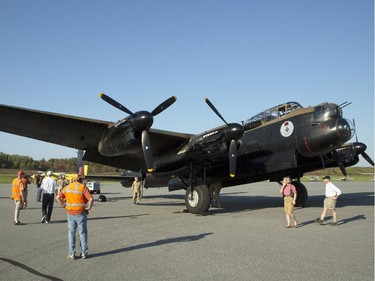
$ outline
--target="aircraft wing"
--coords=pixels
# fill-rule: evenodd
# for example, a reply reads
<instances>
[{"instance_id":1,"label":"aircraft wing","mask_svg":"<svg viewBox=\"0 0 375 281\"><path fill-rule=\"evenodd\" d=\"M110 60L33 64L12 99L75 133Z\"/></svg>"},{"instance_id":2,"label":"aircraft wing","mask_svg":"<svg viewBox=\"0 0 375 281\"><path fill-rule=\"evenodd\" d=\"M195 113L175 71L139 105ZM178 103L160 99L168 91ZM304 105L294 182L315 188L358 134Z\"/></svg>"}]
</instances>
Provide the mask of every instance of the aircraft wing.
<instances>
[{"instance_id":1,"label":"aircraft wing","mask_svg":"<svg viewBox=\"0 0 375 281\"><path fill-rule=\"evenodd\" d=\"M140 153L126 154L115 156L107 157L100 154L97 149L97 145L105 131L113 122L91 119L68 115L54 113L36 110L4 105L0 105L0 131L43 141L86 151L84 160L92 162L130 170L140 170L144 165L144 160L140 144ZM154 155L163 155L189 141L192 135L181 133L150 129L149 133L153 152Z\"/></svg>"},{"instance_id":2,"label":"aircraft wing","mask_svg":"<svg viewBox=\"0 0 375 281\"><path fill-rule=\"evenodd\" d=\"M23 108L4 105L0 105L0 130L9 133L35 139L78 149L86 149L89 147L96 146L104 130L112 123L104 121L90 119L66 115L47 112Z\"/></svg>"}]
</instances>

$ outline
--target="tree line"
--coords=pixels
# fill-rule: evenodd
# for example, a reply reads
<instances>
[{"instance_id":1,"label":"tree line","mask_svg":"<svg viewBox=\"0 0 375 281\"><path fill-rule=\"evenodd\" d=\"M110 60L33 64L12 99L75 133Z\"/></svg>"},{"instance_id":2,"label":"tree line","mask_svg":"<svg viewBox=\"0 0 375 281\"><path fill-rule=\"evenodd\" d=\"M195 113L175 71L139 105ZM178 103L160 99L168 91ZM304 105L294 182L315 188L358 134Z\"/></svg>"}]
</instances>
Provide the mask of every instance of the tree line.
<instances>
[{"instance_id":1,"label":"tree line","mask_svg":"<svg viewBox=\"0 0 375 281\"><path fill-rule=\"evenodd\" d=\"M35 160L29 156L15 155L11 155L0 152L0 169L17 169L39 171L45 171L49 170L57 172L66 172L68 173L75 172L77 168L77 158L73 158L57 159L53 158L48 160L43 159L39 160ZM98 164L89 162L83 163L89 165L89 173L119 173L120 169Z\"/></svg>"},{"instance_id":2,"label":"tree line","mask_svg":"<svg viewBox=\"0 0 375 281\"><path fill-rule=\"evenodd\" d=\"M11 155L0 152L0 169L19 169L37 171L45 171L49 170L57 172L66 172L68 173L75 172L77 168L77 158L73 158L57 159L53 158L48 160L43 159L39 160L35 160L28 156L15 155ZM119 173L122 171L120 169L112 167L89 162L83 163L89 165L89 173ZM370 167L351 167L347 168L347 172L352 175L359 175L363 173L374 173L374 168ZM307 173L308 176L312 174L317 175L329 174L334 175L342 175L341 169L337 168L330 168L328 169L320 170L312 172Z\"/></svg>"}]
</instances>

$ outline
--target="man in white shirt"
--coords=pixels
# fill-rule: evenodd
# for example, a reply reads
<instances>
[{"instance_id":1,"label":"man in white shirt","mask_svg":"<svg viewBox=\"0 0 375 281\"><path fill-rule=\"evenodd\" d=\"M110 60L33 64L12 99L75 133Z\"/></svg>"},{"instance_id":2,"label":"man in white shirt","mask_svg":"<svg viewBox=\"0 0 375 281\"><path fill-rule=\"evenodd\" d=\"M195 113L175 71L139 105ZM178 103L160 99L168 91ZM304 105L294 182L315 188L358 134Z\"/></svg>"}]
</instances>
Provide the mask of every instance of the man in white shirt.
<instances>
[{"instance_id":1,"label":"man in white shirt","mask_svg":"<svg viewBox=\"0 0 375 281\"><path fill-rule=\"evenodd\" d=\"M328 209L332 212L333 218L333 222L329 225L336 226L337 226L337 213L335 209L336 205L337 199L341 194L342 193L340 189L335 186L330 180L330 176L324 176L323 179L325 183L325 195L326 197L324 201L324 206L320 218L316 219L315 221L321 225L323 224L324 219L327 214Z\"/></svg>"},{"instance_id":2,"label":"man in white shirt","mask_svg":"<svg viewBox=\"0 0 375 281\"><path fill-rule=\"evenodd\" d=\"M52 173L51 171L48 171L46 176L42 181L41 185L41 189L43 193L42 210L42 217L41 222L44 223L49 223L50 221L53 208L54 200L56 194L57 196L57 190L58 188L56 180L51 177Z\"/></svg>"}]
</instances>

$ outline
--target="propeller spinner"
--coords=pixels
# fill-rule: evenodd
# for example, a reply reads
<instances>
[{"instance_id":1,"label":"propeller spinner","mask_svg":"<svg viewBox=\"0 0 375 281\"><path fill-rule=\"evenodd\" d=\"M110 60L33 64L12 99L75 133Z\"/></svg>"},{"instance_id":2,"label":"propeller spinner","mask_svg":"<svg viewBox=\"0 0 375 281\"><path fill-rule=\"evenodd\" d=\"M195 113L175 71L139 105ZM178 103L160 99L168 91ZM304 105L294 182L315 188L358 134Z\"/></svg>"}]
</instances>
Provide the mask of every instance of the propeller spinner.
<instances>
[{"instance_id":1,"label":"propeller spinner","mask_svg":"<svg viewBox=\"0 0 375 281\"><path fill-rule=\"evenodd\" d=\"M243 126L237 123L227 123L226 121L215 107L210 101L208 98L205 98L205 101L208 105L216 114L227 126L225 130L225 134L226 138L230 141L229 152L229 171L230 177L235 177L237 160L237 140L238 140L242 137L244 133L244 129Z\"/></svg>"},{"instance_id":2,"label":"propeller spinner","mask_svg":"<svg viewBox=\"0 0 375 281\"><path fill-rule=\"evenodd\" d=\"M155 108L152 112L144 111L139 111L134 113L118 102L103 93L99 93L99 97L111 105L126 113L130 115L130 120L134 129L142 132L141 139L142 146L146 167L148 172L153 172L153 159L150 139L149 134L149 130L153 123L153 117L157 115L166 109L175 102L177 98L173 96L163 102Z\"/></svg>"}]
</instances>

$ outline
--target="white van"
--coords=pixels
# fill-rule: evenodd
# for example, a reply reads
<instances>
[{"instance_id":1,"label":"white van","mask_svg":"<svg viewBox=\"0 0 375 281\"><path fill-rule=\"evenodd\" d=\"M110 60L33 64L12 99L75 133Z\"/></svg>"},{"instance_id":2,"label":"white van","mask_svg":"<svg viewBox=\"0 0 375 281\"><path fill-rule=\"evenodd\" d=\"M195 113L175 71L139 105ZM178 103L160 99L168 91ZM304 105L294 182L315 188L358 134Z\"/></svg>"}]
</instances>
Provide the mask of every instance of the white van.
<instances>
[{"instance_id":1,"label":"white van","mask_svg":"<svg viewBox=\"0 0 375 281\"><path fill-rule=\"evenodd\" d=\"M88 181L87 180L86 185L88 188L90 192L91 193L97 192L95 193L100 194L100 182L92 181Z\"/></svg>"}]
</instances>

